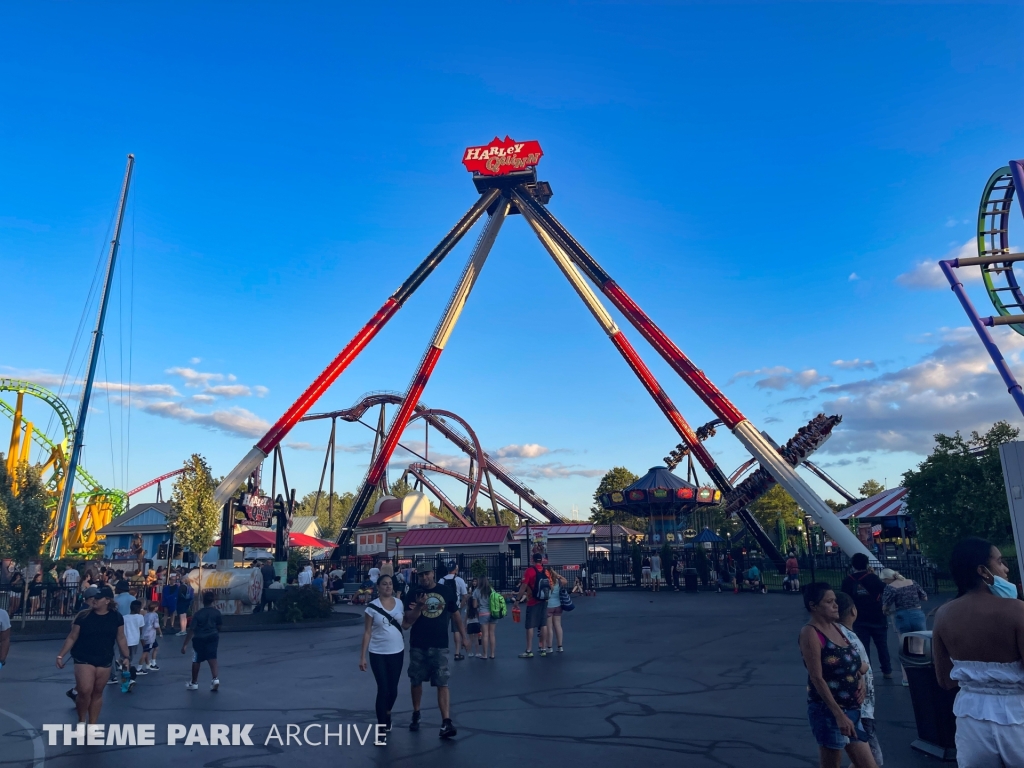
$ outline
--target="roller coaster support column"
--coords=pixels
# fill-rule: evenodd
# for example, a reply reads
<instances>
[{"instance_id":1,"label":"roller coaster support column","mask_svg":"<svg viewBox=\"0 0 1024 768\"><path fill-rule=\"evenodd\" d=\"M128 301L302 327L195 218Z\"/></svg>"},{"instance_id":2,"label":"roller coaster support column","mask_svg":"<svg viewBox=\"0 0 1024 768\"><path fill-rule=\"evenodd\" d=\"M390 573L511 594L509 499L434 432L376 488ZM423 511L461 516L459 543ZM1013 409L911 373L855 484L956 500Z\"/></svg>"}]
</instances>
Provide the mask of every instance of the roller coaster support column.
<instances>
[{"instance_id":1,"label":"roller coaster support column","mask_svg":"<svg viewBox=\"0 0 1024 768\"><path fill-rule=\"evenodd\" d=\"M75 476L84 441L84 432L102 341L102 335L119 245L120 237L134 163L134 155L129 154L126 167L110 249L98 315L90 350L90 358L74 433L73 444L62 494L58 507L56 525L51 545L51 556L57 560L64 555L65 541L73 495Z\"/></svg>"},{"instance_id":2,"label":"roller coaster support column","mask_svg":"<svg viewBox=\"0 0 1024 768\"><path fill-rule=\"evenodd\" d=\"M500 195L500 190L490 189L481 194L479 199L379 310L249 452L235 468L228 473L215 491L215 500L219 504L226 502L233 492L270 453L357 356L434 270Z\"/></svg>"},{"instance_id":3,"label":"roller coaster support column","mask_svg":"<svg viewBox=\"0 0 1024 768\"><path fill-rule=\"evenodd\" d=\"M732 432L744 446L849 556L860 551L873 561L877 559L835 515L785 459L643 311L611 278L596 261L568 232L545 207L533 200L528 191L520 187L513 190L513 200L521 211L528 209L543 228L566 252L572 260L601 290Z\"/></svg>"},{"instance_id":4,"label":"roller coaster support column","mask_svg":"<svg viewBox=\"0 0 1024 768\"><path fill-rule=\"evenodd\" d=\"M355 527L369 503L370 498L384 473L402 434L411 417L472 290L510 207L510 200L506 197L501 197L479 239L456 287L398 410L393 419L386 437L365 478L359 493L353 503L347 520L339 535L338 546L334 551L335 557L340 557Z\"/></svg>"},{"instance_id":5,"label":"roller coaster support column","mask_svg":"<svg viewBox=\"0 0 1024 768\"><path fill-rule=\"evenodd\" d=\"M963 285L953 272L954 268L997 262L1001 263L1019 260L1024 260L1024 254L1007 254L991 258L975 258L944 260L939 261L940 268L961 304L1008 390L1020 410L1024 415L1024 393L1020 384L1016 379L986 326L992 326L1003 317L991 318L981 318L964 289Z\"/></svg>"},{"instance_id":6,"label":"roller coaster support column","mask_svg":"<svg viewBox=\"0 0 1024 768\"><path fill-rule=\"evenodd\" d=\"M725 494L732 489L732 484L711 456L662 387L620 330L563 249L538 222L530 208L521 208L525 217L561 270L622 355L702 466L708 472L716 486ZM745 507L736 512L767 555L780 569L784 568L785 559L759 523Z\"/></svg>"}]
</instances>

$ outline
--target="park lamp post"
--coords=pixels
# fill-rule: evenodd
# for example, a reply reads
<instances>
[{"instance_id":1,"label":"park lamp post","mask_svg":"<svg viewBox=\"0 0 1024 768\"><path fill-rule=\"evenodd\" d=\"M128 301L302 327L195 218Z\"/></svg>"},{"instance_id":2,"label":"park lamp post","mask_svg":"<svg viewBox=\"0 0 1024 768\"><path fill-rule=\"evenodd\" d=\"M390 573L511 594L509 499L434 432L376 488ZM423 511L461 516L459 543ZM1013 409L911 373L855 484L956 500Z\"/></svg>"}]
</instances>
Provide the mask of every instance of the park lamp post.
<instances>
[{"instance_id":1,"label":"park lamp post","mask_svg":"<svg viewBox=\"0 0 1024 768\"><path fill-rule=\"evenodd\" d=\"M811 576L812 582L816 582L815 561L815 554L813 550L811 527L811 520L810 516L805 516L804 523L808 545L808 550L810 555L811 571Z\"/></svg>"}]
</instances>

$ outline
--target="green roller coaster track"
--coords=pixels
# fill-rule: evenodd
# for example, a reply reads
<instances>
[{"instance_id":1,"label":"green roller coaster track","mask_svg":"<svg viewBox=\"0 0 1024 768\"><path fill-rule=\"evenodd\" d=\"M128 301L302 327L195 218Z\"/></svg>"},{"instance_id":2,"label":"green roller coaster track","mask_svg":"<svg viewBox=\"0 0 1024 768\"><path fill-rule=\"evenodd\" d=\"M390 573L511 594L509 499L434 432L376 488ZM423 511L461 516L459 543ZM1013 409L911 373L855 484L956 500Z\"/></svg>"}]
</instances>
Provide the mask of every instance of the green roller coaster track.
<instances>
[{"instance_id":1,"label":"green roller coaster track","mask_svg":"<svg viewBox=\"0 0 1024 768\"><path fill-rule=\"evenodd\" d=\"M979 209L977 233L978 253L979 257L992 257L1010 253L1008 233L1012 205L1015 191L1013 178L1009 166L1004 166L993 173L984 188ZM1024 310L1024 293L1018 283L1011 262L998 262L981 265L981 271L986 289L996 311L1002 316L1017 314ZM1011 329L1024 336L1024 324L1011 324ZM1010 302L1005 301L1002 293L1010 293ZM996 280L1002 280L1005 285L997 285Z\"/></svg>"},{"instance_id":2,"label":"green roller coaster track","mask_svg":"<svg viewBox=\"0 0 1024 768\"><path fill-rule=\"evenodd\" d=\"M57 395L43 387L27 381L0 377L0 392L24 392L44 402L52 408L60 421L65 434L64 449L74 434L75 426L73 416L67 407ZM126 508L127 498L123 491L103 487L80 465L76 472L76 482L88 489L74 494L75 501L87 501L95 496L104 495L111 499L113 507L113 516L119 516ZM32 430L32 438L35 443L49 452L59 445L40 431ZM13 421L16 409L0 398L0 409ZM54 489L57 481L56 472L49 482Z\"/></svg>"}]
</instances>

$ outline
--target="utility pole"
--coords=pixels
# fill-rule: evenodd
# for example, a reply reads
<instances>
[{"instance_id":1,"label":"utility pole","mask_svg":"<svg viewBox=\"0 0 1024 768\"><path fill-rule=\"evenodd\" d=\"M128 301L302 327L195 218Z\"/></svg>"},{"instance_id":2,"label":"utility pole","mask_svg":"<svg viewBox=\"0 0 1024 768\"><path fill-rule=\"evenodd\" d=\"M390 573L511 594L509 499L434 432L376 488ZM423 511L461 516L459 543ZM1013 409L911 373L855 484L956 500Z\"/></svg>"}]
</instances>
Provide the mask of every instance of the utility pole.
<instances>
[{"instance_id":1,"label":"utility pole","mask_svg":"<svg viewBox=\"0 0 1024 768\"><path fill-rule=\"evenodd\" d=\"M91 343L89 365L84 389L82 395L73 440L73 446L57 515L57 523L51 546L51 557L58 559L63 555L64 542L73 495L74 480L84 441L85 425L101 347L103 330L109 299L123 221L134 163L134 155L129 153L122 187L114 231L110 249L96 326Z\"/></svg>"}]
</instances>

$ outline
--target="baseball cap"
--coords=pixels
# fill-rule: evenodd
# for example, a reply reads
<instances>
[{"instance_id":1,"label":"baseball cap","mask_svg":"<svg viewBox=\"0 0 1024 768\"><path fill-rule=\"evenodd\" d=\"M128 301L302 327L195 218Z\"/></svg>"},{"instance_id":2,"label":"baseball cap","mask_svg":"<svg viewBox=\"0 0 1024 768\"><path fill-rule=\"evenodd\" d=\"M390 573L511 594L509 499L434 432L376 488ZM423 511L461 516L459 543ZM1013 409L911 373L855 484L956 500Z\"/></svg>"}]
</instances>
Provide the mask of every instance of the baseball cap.
<instances>
[{"instance_id":1,"label":"baseball cap","mask_svg":"<svg viewBox=\"0 0 1024 768\"><path fill-rule=\"evenodd\" d=\"M543 562L543 556L542 554L538 552L539 553L534 553L533 557L533 561L536 562Z\"/></svg>"},{"instance_id":2,"label":"baseball cap","mask_svg":"<svg viewBox=\"0 0 1024 768\"><path fill-rule=\"evenodd\" d=\"M114 597L114 593L109 586L104 585L104 586L99 587L99 593L98 597L111 599Z\"/></svg>"},{"instance_id":3,"label":"baseball cap","mask_svg":"<svg viewBox=\"0 0 1024 768\"><path fill-rule=\"evenodd\" d=\"M421 574L434 571L435 568L432 562L426 561L422 561L416 565L417 574Z\"/></svg>"},{"instance_id":4,"label":"baseball cap","mask_svg":"<svg viewBox=\"0 0 1024 768\"><path fill-rule=\"evenodd\" d=\"M83 599L92 599L98 597L100 594L100 588L94 586L90 586L83 594Z\"/></svg>"}]
</instances>

